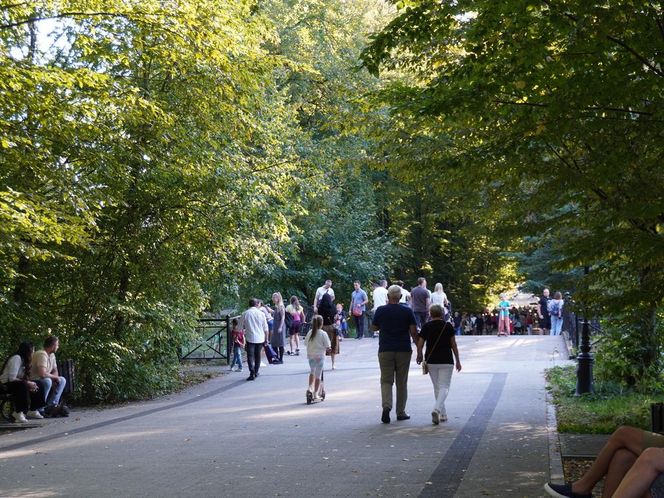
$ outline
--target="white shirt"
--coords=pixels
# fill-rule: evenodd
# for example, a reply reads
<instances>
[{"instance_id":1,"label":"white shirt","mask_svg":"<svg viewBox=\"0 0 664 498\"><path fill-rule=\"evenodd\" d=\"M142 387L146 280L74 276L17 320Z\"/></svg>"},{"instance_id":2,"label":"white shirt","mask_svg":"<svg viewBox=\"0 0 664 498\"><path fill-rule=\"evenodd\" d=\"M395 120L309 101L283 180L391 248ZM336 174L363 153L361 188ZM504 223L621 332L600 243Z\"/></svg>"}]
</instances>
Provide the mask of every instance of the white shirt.
<instances>
[{"instance_id":1,"label":"white shirt","mask_svg":"<svg viewBox=\"0 0 664 498\"><path fill-rule=\"evenodd\" d=\"M374 289L373 294L373 306L372 310L375 311L379 307L387 304L388 298L388 292L385 287L379 286Z\"/></svg>"},{"instance_id":2,"label":"white shirt","mask_svg":"<svg viewBox=\"0 0 664 498\"><path fill-rule=\"evenodd\" d=\"M409 291L404 288L402 288L401 292L402 294L399 303L409 303L411 294L410 295L410 291Z\"/></svg>"},{"instance_id":3,"label":"white shirt","mask_svg":"<svg viewBox=\"0 0 664 498\"><path fill-rule=\"evenodd\" d=\"M319 329L313 339L311 337L312 331L308 332L305 338L305 342L307 346L307 356L317 356L324 355L327 349L331 347L331 342L329 337L326 331Z\"/></svg>"},{"instance_id":4,"label":"white shirt","mask_svg":"<svg viewBox=\"0 0 664 498\"><path fill-rule=\"evenodd\" d=\"M247 342L256 343L264 343L268 329L267 319L264 313L260 309L253 307L245 311L242 317L242 326L245 332L245 338Z\"/></svg>"},{"instance_id":5,"label":"white shirt","mask_svg":"<svg viewBox=\"0 0 664 498\"><path fill-rule=\"evenodd\" d=\"M36 380L40 378L38 371L39 367L44 367L47 374L51 374L57 367L57 363L56 358L54 353L50 353L50 354L43 350L40 350L33 353L30 377L31 380Z\"/></svg>"},{"instance_id":6,"label":"white shirt","mask_svg":"<svg viewBox=\"0 0 664 498\"><path fill-rule=\"evenodd\" d=\"M432 305L436 304L442 307L443 307L445 302L447 301L447 297L445 292L437 293L439 292L432 292L431 295L430 304Z\"/></svg>"},{"instance_id":7,"label":"white shirt","mask_svg":"<svg viewBox=\"0 0 664 498\"><path fill-rule=\"evenodd\" d=\"M317 308L319 304L322 297L326 292L329 293L333 301L335 300L335 294L332 288L326 288L322 286L317 289L315 296L314 304L316 308Z\"/></svg>"},{"instance_id":8,"label":"white shirt","mask_svg":"<svg viewBox=\"0 0 664 498\"><path fill-rule=\"evenodd\" d=\"M0 376L0 382L6 383L20 379L24 377L25 372L25 368L23 364L22 358L18 355L11 356L6 365L5 368Z\"/></svg>"}]
</instances>

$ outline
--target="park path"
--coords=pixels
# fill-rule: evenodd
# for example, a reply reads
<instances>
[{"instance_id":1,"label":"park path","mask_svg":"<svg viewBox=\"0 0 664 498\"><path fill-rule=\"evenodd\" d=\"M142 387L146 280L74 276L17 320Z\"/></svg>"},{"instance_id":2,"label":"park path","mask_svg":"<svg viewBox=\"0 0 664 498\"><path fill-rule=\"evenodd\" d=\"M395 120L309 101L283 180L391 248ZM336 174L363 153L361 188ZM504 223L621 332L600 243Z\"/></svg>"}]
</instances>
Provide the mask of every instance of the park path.
<instances>
[{"instance_id":1,"label":"park path","mask_svg":"<svg viewBox=\"0 0 664 498\"><path fill-rule=\"evenodd\" d=\"M65 497L344 496L539 497L550 472L549 436L543 370L553 365L566 363L561 337L518 336L508 338L464 336L458 340L463 367L462 373L454 375L447 403L449 422L434 427L431 423L432 388L413 360L409 382L408 421L380 424L379 375L376 356L377 340L344 340L337 371L326 370L327 401L307 407L305 397L307 364L305 357L286 357L285 365L265 366L256 382L245 382L246 372L224 375L174 396L112 409L75 411L69 419L54 420L42 427L0 436L0 496Z\"/></svg>"}]
</instances>

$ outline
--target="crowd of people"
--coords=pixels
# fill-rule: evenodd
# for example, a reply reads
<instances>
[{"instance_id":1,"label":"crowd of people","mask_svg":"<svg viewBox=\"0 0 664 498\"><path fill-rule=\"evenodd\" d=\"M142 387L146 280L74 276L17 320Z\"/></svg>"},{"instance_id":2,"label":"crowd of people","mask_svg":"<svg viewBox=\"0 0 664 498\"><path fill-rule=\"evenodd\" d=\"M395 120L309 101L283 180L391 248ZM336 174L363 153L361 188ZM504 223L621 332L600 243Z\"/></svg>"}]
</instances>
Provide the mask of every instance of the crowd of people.
<instances>
[{"instance_id":1,"label":"crowd of people","mask_svg":"<svg viewBox=\"0 0 664 498\"><path fill-rule=\"evenodd\" d=\"M21 342L17 351L6 359L0 371L0 390L10 393L13 406L12 418L19 423L27 423L29 419L41 419L48 417L69 416L69 409L64 403L62 397L68 380L59 374L55 354L59 348L59 341L57 337L50 335L44 341L42 349L36 351L32 342Z\"/></svg>"}]
</instances>

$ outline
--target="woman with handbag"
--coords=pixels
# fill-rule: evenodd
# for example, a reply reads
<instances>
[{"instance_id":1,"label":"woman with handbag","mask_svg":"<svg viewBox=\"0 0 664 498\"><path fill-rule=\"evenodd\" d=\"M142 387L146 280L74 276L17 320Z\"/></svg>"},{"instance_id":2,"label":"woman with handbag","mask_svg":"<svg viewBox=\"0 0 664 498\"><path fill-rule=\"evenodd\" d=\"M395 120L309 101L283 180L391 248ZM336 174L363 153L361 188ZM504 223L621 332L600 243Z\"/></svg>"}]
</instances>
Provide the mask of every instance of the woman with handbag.
<instances>
[{"instance_id":1,"label":"woman with handbag","mask_svg":"<svg viewBox=\"0 0 664 498\"><path fill-rule=\"evenodd\" d=\"M364 335L364 314L366 310L366 305L368 302L368 297L365 291L361 288L361 284L359 280L354 281L354 290L352 293L350 303L350 311L354 319L356 327L356 338L361 340Z\"/></svg>"},{"instance_id":2,"label":"woman with handbag","mask_svg":"<svg viewBox=\"0 0 664 498\"><path fill-rule=\"evenodd\" d=\"M451 323L443 320L443 308L437 304L430 307L430 321L424 324L418 335L417 346L417 363L422 365L424 375L428 373L433 385L435 401L431 414L433 424L437 425L441 422L447 421L447 414L445 406L445 401L449 392L452 374L455 367L458 372L462 369L455 337L455 330ZM423 356L423 348L426 343L426 352Z\"/></svg>"}]
</instances>

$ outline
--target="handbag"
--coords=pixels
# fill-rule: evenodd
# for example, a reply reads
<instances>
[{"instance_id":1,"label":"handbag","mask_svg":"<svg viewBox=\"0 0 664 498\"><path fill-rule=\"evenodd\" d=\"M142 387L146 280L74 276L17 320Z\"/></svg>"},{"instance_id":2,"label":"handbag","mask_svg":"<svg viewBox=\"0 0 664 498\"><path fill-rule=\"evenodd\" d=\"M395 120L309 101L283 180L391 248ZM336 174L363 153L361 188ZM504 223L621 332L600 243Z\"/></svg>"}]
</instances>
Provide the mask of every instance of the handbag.
<instances>
[{"instance_id":1,"label":"handbag","mask_svg":"<svg viewBox=\"0 0 664 498\"><path fill-rule=\"evenodd\" d=\"M362 316L362 311L361 306L355 306L352 311L352 315L356 317L358 317Z\"/></svg>"},{"instance_id":2,"label":"handbag","mask_svg":"<svg viewBox=\"0 0 664 498\"><path fill-rule=\"evenodd\" d=\"M422 370L422 374L425 375L429 373L429 370L427 362L427 358L425 356L425 359L421 362ZM436 347L442 335L442 331L441 331L433 347L428 352L428 356L430 357L432 352Z\"/></svg>"}]
</instances>

